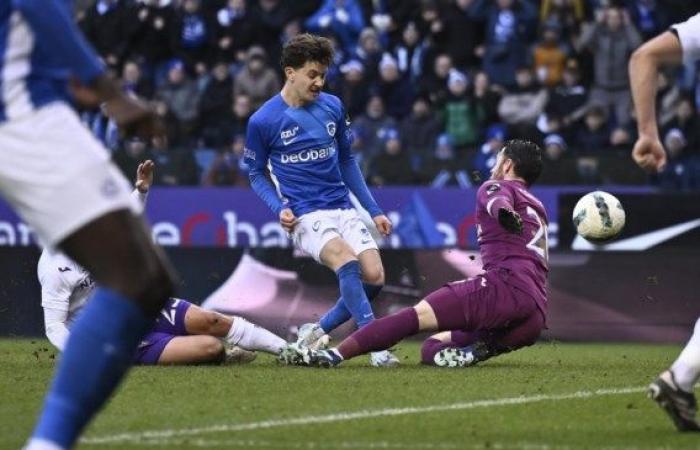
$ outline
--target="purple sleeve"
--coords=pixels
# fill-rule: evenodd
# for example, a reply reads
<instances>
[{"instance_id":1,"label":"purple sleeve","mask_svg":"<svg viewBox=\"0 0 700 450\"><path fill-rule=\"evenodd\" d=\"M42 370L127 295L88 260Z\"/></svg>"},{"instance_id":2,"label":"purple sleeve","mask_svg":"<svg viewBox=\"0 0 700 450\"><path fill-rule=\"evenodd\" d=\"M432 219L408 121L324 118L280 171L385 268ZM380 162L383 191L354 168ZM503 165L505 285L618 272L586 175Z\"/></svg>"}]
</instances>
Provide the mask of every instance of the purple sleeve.
<instances>
[{"instance_id":1,"label":"purple sleeve","mask_svg":"<svg viewBox=\"0 0 700 450\"><path fill-rule=\"evenodd\" d=\"M514 202L513 199L513 194L509 186L498 182L487 182L479 189L478 196L478 204L483 207L490 216L495 218L498 217L498 213L499 209L504 208L512 210Z\"/></svg>"},{"instance_id":2,"label":"purple sleeve","mask_svg":"<svg viewBox=\"0 0 700 450\"><path fill-rule=\"evenodd\" d=\"M26 20L34 32L50 42L54 51L61 56L66 65L81 82L88 84L105 70L102 62L75 25L64 2L57 0L13 0L14 5Z\"/></svg>"}]
</instances>

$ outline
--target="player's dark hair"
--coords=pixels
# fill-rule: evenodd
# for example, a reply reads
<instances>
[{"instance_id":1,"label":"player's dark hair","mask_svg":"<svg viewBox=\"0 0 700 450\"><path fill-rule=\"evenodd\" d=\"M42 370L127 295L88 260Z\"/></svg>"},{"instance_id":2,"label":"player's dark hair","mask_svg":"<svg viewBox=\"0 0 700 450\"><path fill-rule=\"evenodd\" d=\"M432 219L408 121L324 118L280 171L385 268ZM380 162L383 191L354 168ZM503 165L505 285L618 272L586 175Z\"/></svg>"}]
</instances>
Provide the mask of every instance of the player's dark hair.
<instances>
[{"instance_id":1,"label":"player's dark hair","mask_svg":"<svg viewBox=\"0 0 700 450\"><path fill-rule=\"evenodd\" d=\"M280 62L282 69L286 67L291 67L298 70L308 62L316 62L325 66L330 66L333 59L333 48L330 40L324 37L319 36L307 33L303 33L296 36L291 39L284 45Z\"/></svg>"},{"instance_id":2,"label":"player's dark hair","mask_svg":"<svg viewBox=\"0 0 700 450\"><path fill-rule=\"evenodd\" d=\"M542 154L542 149L536 144L530 141L516 139L505 142L503 149L504 156L512 160L514 164L514 168L515 174L523 179L528 186L533 184L540 175L543 167Z\"/></svg>"}]
</instances>

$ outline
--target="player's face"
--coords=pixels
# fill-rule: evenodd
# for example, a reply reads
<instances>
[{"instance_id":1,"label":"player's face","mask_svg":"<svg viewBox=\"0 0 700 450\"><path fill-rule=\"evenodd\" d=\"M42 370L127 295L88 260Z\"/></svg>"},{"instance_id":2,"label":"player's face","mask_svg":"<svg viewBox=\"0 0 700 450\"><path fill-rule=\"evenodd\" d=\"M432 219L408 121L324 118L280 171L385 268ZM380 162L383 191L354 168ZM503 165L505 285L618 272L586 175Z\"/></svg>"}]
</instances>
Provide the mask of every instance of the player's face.
<instances>
[{"instance_id":1,"label":"player's face","mask_svg":"<svg viewBox=\"0 0 700 450\"><path fill-rule=\"evenodd\" d=\"M328 67L316 62L308 62L299 69L293 69L288 75L288 80L293 87L296 94L300 101L304 103L315 101L320 94L325 83Z\"/></svg>"}]
</instances>

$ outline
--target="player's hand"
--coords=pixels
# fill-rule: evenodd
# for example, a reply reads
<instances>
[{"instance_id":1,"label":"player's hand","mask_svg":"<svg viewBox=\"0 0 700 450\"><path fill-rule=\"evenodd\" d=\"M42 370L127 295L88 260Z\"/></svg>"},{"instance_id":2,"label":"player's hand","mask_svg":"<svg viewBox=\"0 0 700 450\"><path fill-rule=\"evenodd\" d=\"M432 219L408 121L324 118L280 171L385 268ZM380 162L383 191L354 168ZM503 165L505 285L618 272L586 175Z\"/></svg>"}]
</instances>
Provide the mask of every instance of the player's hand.
<instances>
[{"instance_id":1,"label":"player's hand","mask_svg":"<svg viewBox=\"0 0 700 450\"><path fill-rule=\"evenodd\" d=\"M658 137L651 137L643 135L640 135L633 148L632 157L637 164L646 171L653 173L662 171L665 167L667 158L666 153Z\"/></svg>"},{"instance_id":2,"label":"player's hand","mask_svg":"<svg viewBox=\"0 0 700 450\"><path fill-rule=\"evenodd\" d=\"M377 229L382 236L387 236L391 234L393 229L393 225L389 219L383 214L372 218Z\"/></svg>"},{"instance_id":3,"label":"player's hand","mask_svg":"<svg viewBox=\"0 0 700 450\"><path fill-rule=\"evenodd\" d=\"M136 189L141 193L144 194L148 192L153 182L154 164L153 160L147 160L138 165L137 172L137 176L135 184Z\"/></svg>"},{"instance_id":4,"label":"player's hand","mask_svg":"<svg viewBox=\"0 0 700 450\"><path fill-rule=\"evenodd\" d=\"M289 233L293 232L294 228L298 222L298 220L290 208L286 208L281 211L279 215L280 223L282 227L285 231Z\"/></svg>"},{"instance_id":5,"label":"player's hand","mask_svg":"<svg viewBox=\"0 0 700 450\"><path fill-rule=\"evenodd\" d=\"M518 213L510 209L506 208L500 208L498 212L498 221L501 226L506 230L511 233L518 234L522 234L523 228L523 223L522 219Z\"/></svg>"}]
</instances>

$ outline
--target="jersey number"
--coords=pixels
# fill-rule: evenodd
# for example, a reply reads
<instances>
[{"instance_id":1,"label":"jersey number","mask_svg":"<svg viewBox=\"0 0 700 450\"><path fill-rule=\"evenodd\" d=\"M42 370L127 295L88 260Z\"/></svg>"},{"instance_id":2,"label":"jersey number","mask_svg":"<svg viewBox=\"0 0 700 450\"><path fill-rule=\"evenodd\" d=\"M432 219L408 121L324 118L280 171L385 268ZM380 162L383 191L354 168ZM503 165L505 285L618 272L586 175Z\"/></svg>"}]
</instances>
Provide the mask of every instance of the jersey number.
<instances>
[{"instance_id":1,"label":"jersey number","mask_svg":"<svg viewBox=\"0 0 700 450\"><path fill-rule=\"evenodd\" d=\"M533 251L543 258L546 264L548 261L548 233L544 221L532 207L528 206L526 210L528 215L534 218L538 224L538 229L533 237L526 245L529 249Z\"/></svg>"}]
</instances>

